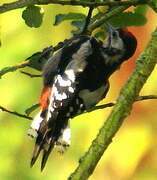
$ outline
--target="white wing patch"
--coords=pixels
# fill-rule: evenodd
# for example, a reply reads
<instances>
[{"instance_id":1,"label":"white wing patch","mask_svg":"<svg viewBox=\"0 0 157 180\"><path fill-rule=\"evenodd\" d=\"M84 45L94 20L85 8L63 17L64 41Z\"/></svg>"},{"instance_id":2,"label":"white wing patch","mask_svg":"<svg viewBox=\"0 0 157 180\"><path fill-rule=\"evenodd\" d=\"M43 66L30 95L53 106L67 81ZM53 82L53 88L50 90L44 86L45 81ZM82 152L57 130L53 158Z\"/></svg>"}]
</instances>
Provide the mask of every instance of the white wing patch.
<instances>
[{"instance_id":1,"label":"white wing patch","mask_svg":"<svg viewBox=\"0 0 157 180\"><path fill-rule=\"evenodd\" d=\"M67 96L65 92L59 93L59 92L56 86L55 88L54 86L53 91L53 95L55 96L56 100L62 101L63 99L67 99Z\"/></svg>"},{"instance_id":2,"label":"white wing patch","mask_svg":"<svg viewBox=\"0 0 157 180\"><path fill-rule=\"evenodd\" d=\"M68 79L70 79L73 83L75 80L75 75L74 70L70 69L67 69L65 72L65 73L68 77Z\"/></svg>"},{"instance_id":3,"label":"white wing patch","mask_svg":"<svg viewBox=\"0 0 157 180\"><path fill-rule=\"evenodd\" d=\"M40 115L41 115L41 110L35 117L33 120L33 122L32 122L30 127L28 131L28 136L32 137L33 138L37 137L38 133L37 132L40 126L40 122L41 123L43 119Z\"/></svg>"},{"instance_id":4,"label":"white wing patch","mask_svg":"<svg viewBox=\"0 0 157 180\"><path fill-rule=\"evenodd\" d=\"M73 71L71 70L66 70L64 75L62 77L60 74L56 76L54 81L50 97L50 101L49 103L47 117L47 122L51 117L51 115L54 111L56 109L61 106L62 106L63 103L62 102L70 97L74 92L74 87L75 75Z\"/></svg>"},{"instance_id":5,"label":"white wing patch","mask_svg":"<svg viewBox=\"0 0 157 180\"><path fill-rule=\"evenodd\" d=\"M60 76L62 75L58 75L57 78L57 80L60 85L60 86L65 87L70 86L71 85L71 81L69 80L70 78L71 73L70 75L69 73L69 79L65 80ZM66 73L66 72L65 71L65 73ZM68 75L68 74L67 73L67 75Z\"/></svg>"}]
</instances>

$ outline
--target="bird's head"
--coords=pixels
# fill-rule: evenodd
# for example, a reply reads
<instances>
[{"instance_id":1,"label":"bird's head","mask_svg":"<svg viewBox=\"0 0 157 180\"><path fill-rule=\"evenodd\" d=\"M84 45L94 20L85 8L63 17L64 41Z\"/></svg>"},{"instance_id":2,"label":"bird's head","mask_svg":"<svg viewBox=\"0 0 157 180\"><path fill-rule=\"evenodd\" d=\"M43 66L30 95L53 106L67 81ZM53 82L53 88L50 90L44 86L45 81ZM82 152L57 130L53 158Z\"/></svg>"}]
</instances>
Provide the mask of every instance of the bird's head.
<instances>
[{"instance_id":1,"label":"bird's head","mask_svg":"<svg viewBox=\"0 0 157 180\"><path fill-rule=\"evenodd\" d=\"M108 33L109 33L105 40L103 44L103 47L108 50L109 53L110 51L110 55L116 56L114 55L118 54L118 52L122 54L122 57L123 61L129 59L134 53L136 49L137 45L137 41L134 35L126 29L117 29L112 26L109 24L107 24Z\"/></svg>"}]
</instances>

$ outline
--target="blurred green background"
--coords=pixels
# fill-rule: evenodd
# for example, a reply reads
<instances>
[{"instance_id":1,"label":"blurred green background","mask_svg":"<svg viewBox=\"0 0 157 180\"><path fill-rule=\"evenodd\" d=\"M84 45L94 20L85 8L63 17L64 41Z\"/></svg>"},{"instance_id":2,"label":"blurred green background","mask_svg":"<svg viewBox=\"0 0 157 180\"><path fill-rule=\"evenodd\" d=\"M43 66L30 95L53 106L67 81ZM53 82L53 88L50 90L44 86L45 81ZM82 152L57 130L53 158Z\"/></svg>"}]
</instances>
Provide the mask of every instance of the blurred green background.
<instances>
[{"instance_id":1,"label":"blurred green background","mask_svg":"<svg viewBox=\"0 0 157 180\"><path fill-rule=\"evenodd\" d=\"M34 141L29 139L27 132L31 121L0 111L0 179L5 180L39 180L43 179L50 180L65 180L76 167L79 159L86 151L110 112L111 108L97 111L79 116L71 120L72 136L72 144L66 153L62 156L58 154L55 150L52 152L44 172L40 173L40 163L39 159L32 169L29 165L34 144ZM125 121L111 144L100 161L90 180L157 180L157 122L156 118L157 114L157 100L149 100L140 102L134 104L133 109L130 115ZM0 69L23 61L35 52L39 51L48 46L57 44L57 42L62 41L66 38L71 37L70 31L72 27L70 26L69 22L65 22L58 26L53 27L54 19L54 15L58 13L63 13L71 11L75 11L87 12L87 9L80 8L76 7L62 6L57 5L53 6L43 6L45 12L43 24L40 28L30 28L26 26L21 16L22 9L9 12L0 15L0 37L2 45L0 48ZM12 110L15 110L21 113L31 105L37 103L42 85L41 78L30 78L18 71L7 74L0 79L0 105ZM155 14L150 9L147 14L148 22L144 27L131 27L130 29L136 36L138 40L138 48L133 58L122 66L120 71L118 71L110 78L111 87L106 99L100 103L106 103L114 101L117 97L120 89L126 81L128 77L131 73L135 65L135 60L143 50L150 38L151 33L155 27L157 19ZM157 94L156 81L157 68L151 76L142 90L141 95ZM37 71L25 68L28 72L39 73ZM2 4L11 1L1 0L0 5Z\"/></svg>"}]
</instances>

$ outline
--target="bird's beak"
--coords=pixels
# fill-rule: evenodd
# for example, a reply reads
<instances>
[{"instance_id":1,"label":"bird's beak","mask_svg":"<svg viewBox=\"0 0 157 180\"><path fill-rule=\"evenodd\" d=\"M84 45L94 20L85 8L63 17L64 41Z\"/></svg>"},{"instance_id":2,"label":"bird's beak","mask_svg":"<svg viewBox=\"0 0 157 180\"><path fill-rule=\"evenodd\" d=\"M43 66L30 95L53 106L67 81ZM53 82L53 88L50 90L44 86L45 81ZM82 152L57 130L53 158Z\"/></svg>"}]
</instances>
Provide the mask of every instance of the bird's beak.
<instances>
[{"instance_id":1,"label":"bird's beak","mask_svg":"<svg viewBox=\"0 0 157 180\"><path fill-rule=\"evenodd\" d=\"M117 30L111 25L112 24L106 23L107 27L107 31L108 31L110 35Z\"/></svg>"},{"instance_id":2,"label":"bird's beak","mask_svg":"<svg viewBox=\"0 0 157 180\"><path fill-rule=\"evenodd\" d=\"M107 23L106 22L107 28L107 30L109 34L108 39L108 47L110 48L112 44L112 41L111 43L112 39L113 32L117 31L116 30L111 24Z\"/></svg>"}]
</instances>

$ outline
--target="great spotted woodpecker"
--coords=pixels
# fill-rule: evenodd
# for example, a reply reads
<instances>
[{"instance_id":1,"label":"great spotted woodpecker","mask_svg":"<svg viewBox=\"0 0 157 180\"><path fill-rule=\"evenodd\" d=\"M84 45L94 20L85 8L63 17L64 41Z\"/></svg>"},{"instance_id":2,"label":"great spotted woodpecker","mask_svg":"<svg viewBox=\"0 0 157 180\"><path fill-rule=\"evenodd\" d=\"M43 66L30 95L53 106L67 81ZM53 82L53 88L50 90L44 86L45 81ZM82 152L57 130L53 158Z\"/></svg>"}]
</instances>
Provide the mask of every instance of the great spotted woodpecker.
<instances>
[{"instance_id":1,"label":"great spotted woodpecker","mask_svg":"<svg viewBox=\"0 0 157 180\"><path fill-rule=\"evenodd\" d=\"M109 82L108 80L111 74L119 68L122 63L130 58L134 54L137 44L136 39L133 34L125 29L115 29L109 25L109 34L104 42L99 41L93 37L89 36L76 36L69 41L64 47L48 60L43 70L43 81L44 87L41 94L40 101L40 111L33 121L29 130L29 135L36 138L36 141L33 156L31 162L31 167L34 164L40 152L43 151L43 155L41 165L41 169L43 169L50 153L54 146L59 146L65 149L70 145L70 128L68 122L69 119L84 111L88 111L107 95L106 94L109 88Z\"/></svg>"}]
</instances>

